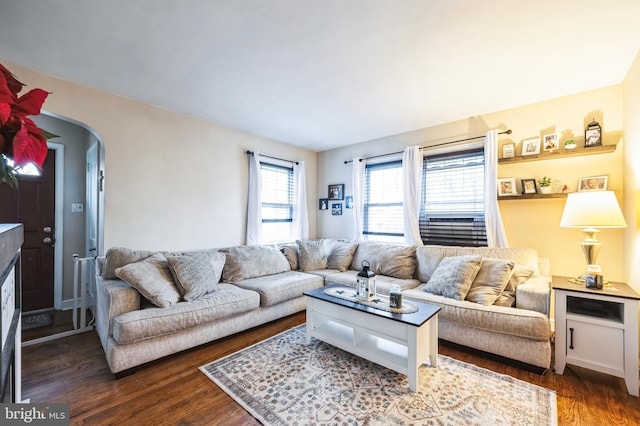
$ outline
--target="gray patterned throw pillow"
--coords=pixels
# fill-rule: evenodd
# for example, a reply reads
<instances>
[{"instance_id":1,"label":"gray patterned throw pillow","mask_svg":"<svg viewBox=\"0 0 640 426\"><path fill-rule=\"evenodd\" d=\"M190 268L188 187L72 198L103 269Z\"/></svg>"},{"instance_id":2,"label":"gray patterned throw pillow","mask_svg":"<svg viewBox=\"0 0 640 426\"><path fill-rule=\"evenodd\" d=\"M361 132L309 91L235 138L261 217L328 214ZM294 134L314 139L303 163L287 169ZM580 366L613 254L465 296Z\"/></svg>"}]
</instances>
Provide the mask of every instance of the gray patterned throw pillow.
<instances>
[{"instance_id":1,"label":"gray patterned throw pillow","mask_svg":"<svg viewBox=\"0 0 640 426\"><path fill-rule=\"evenodd\" d=\"M208 293L215 291L220 280L225 260L225 254L218 252L206 253L192 253L181 256L168 256L167 260L177 288L185 301L192 301Z\"/></svg>"},{"instance_id":2,"label":"gray patterned throw pillow","mask_svg":"<svg viewBox=\"0 0 640 426\"><path fill-rule=\"evenodd\" d=\"M423 289L424 291L457 300L463 300L469 291L472 283L481 267L482 260L482 256L464 255L462 256L444 257Z\"/></svg>"}]
</instances>

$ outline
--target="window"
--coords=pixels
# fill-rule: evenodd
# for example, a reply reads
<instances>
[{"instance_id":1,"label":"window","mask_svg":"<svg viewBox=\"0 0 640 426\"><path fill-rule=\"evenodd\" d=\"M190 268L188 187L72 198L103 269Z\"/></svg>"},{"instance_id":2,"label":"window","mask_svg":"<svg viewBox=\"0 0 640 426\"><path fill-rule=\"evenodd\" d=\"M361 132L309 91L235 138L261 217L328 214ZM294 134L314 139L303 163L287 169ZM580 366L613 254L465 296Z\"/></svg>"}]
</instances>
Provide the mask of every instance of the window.
<instances>
[{"instance_id":1,"label":"window","mask_svg":"<svg viewBox=\"0 0 640 426\"><path fill-rule=\"evenodd\" d=\"M262 241L265 243L288 241L291 231L291 224L293 220L294 196L294 176L292 168L261 162L261 179L262 215Z\"/></svg>"},{"instance_id":2,"label":"window","mask_svg":"<svg viewBox=\"0 0 640 426\"><path fill-rule=\"evenodd\" d=\"M403 178L401 161L395 161L381 164L367 165L365 169L365 196L363 225L365 238L386 241L403 242L403 193L402 184Z\"/></svg>"},{"instance_id":3,"label":"window","mask_svg":"<svg viewBox=\"0 0 640 426\"><path fill-rule=\"evenodd\" d=\"M487 246L484 216L484 153L482 148L478 150L466 151L425 157L423 165L423 191L421 204L420 225L420 232L424 244L464 246Z\"/></svg>"}]
</instances>

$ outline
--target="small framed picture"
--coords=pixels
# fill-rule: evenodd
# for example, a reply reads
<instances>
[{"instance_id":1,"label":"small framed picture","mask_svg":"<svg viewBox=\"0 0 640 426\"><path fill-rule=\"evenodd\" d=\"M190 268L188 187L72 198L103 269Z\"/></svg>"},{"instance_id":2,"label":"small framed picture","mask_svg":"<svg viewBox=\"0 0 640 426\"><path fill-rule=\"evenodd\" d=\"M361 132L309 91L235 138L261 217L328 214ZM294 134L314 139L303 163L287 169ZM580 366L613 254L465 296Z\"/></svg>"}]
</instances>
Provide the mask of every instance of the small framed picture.
<instances>
[{"instance_id":1,"label":"small framed picture","mask_svg":"<svg viewBox=\"0 0 640 426\"><path fill-rule=\"evenodd\" d=\"M586 127L585 132L585 147L602 146L602 131L601 127L597 121L594 120Z\"/></svg>"},{"instance_id":2,"label":"small framed picture","mask_svg":"<svg viewBox=\"0 0 640 426\"><path fill-rule=\"evenodd\" d=\"M537 189L536 180L534 179L521 179L522 189L522 194L537 194Z\"/></svg>"},{"instance_id":3,"label":"small framed picture","mask_svg":"<svg viewBox=\"0 0 640 426\"><path fill-rule=\"evenodd\" d=\"M580 178L578 184L578 192L587 191L593 191L606 190L607 188L608 176L594 176L588 177Z\"/></svg>"},{"instance_id":4,"label":"small framed picture","mask_svg":"<svg viewBox=\"0 0 640 426\"><path fill-rule=\"evenodd\" d=\"M352 209L353 207L353 196L346 196L345 199L345 208L348 209Z\"/></svg>"},{"instance_id":5,"label":"small framed picture","mask_svg":"<svg viewBox=\"0 0 640 426\"><path fill-rule=\"evenodd\" d=\"M332 185L328 185L328 199L331 200L343 200L344 198L344 184L334 184Z\"/></svg>"},{"instance_id":6,"label":"small framed picture","mask_svg":"<svg viewBox=\"0 0 640 426\"><path fill-rule=\"evenodd\" d=\"M515 178L498 178L498 196L512 196L517 195L515 182Z\"/></svg>"},{"instance_id":7,"label":"small framed picture","mask_svg":"<svg viewBox=\"0 0 640 426\"><path fill-rule=\"evenodd\" d=\"M328 210L328 199L326 198L321 198L323 199L319 199L319 210Z\"/></svg>"},{"instance_id":8,"label":"small framed picture","mask_svg":"<svg viewBox=\"0 0 640 426\"><path fill-rule=\"evenodd\" d=\"M543 136L543 150L549 152L554 151L559 149L559 135L556 133L551 133L553 134L548 134Z\"/></svg>"},{"instance_id":9,"label":"small framed picture","mask_svg":"<svg viewBox=\"0 0 640 426\"><path fill-rule=\"evenodd\" d=\"M502 158L511 158L515 156L515 144L513 143L510 143L503 145L503 153Z\"/></svg>"},{"instance_id":10,"label":"small framed picture","mask_svg":"<svg viewBox=\"0 0 640 426\"><path fill-rule=\"evenodd\" d=\"M535 155L540 153L540 138L530 138L532 139L522 140L522 150L521 155L524 156L531 155Z\"/></svg>"},{"instance_id":11,"label":"small framed picture","mask_svg":"<svg viewBox=\"0 0 640 426\"><path fill-rule=\"evenodd\" d=\"M332 215L342 215L342 203L333 203L332 206Z\"/></svg>"}]
</instances>

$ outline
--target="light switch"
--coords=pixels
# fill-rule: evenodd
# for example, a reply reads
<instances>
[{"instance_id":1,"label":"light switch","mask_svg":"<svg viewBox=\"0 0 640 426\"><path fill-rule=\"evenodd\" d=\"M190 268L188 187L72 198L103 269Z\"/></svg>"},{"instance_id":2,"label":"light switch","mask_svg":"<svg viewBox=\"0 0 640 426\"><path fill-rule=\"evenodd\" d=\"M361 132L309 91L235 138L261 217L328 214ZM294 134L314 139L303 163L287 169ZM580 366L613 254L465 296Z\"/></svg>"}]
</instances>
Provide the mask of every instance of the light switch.
<instances>
[{"instance_id":1,"label":"light switch","mask_svg":"<svg viewBox=\"0 0 640 426\"><path fill-rule=\"evenodd\" d=\"M83 203L72 203L72 209L71 209L73 213L80 213L84 211L84 208Z\"/></svg>"}]
</instances>

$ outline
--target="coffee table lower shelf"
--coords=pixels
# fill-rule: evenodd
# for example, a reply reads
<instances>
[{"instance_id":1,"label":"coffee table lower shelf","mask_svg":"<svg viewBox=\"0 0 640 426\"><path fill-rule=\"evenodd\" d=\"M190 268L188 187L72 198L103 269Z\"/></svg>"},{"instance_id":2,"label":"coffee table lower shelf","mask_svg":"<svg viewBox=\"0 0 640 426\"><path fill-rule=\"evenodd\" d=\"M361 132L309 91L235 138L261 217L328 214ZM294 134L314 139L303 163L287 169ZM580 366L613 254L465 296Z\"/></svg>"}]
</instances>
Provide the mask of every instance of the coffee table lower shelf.
<instances>
[{"instance_id":1,"label":"coffee table lower shelf","mask_svg":"<svg viewBox=\"0 0 640 426\"><path fill-rule=\"evenodd\" d=\"M342 305L309 297L307 297L307 344L310 344L313 337L375 363L408 376L410 391L415 392L417 388L418 368L428 359L431 367L437 367L437 313L419 326L377 315L370 312L351 309Z\"/></svg>"}]
</instances>

